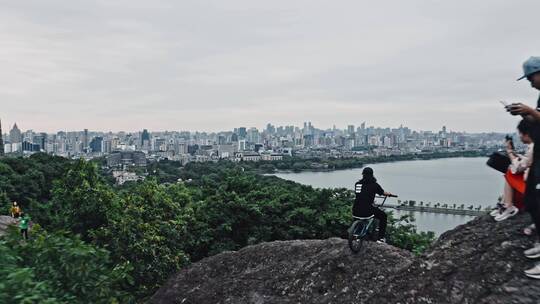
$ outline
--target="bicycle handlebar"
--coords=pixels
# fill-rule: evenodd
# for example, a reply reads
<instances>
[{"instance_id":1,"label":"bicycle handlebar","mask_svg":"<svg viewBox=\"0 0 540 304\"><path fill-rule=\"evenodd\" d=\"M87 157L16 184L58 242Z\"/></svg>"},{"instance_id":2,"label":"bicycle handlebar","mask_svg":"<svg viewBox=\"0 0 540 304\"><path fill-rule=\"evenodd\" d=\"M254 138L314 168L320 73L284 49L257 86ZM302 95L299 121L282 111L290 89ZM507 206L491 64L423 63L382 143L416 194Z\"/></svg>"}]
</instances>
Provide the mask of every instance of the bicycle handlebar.
<instances>
[{"instance_id":1,"label":"bicycle handlebar","mask_svg":"<svg viewBox=\"0 0 540 304\"><path fill-rule=\"evenodd\" d=\"M397 195L384 195L380 196L376 196L376 198L387 198L389 197L396 198L399 196Z\"/></svg>"},{"instance_id":2,"label":"bicycle handlebar","mask_svg":"<svg viewBox=\"0 0 540 304\"><path fill-rule=\"evenodd\" d=\"M396 195L385 195L381 196L376 196L376 198L383 198L383 200L381 204L377 205L379 207L383 207L385 203L387 198L390 197L399 197Z\"/></svg>"}]
</instances>

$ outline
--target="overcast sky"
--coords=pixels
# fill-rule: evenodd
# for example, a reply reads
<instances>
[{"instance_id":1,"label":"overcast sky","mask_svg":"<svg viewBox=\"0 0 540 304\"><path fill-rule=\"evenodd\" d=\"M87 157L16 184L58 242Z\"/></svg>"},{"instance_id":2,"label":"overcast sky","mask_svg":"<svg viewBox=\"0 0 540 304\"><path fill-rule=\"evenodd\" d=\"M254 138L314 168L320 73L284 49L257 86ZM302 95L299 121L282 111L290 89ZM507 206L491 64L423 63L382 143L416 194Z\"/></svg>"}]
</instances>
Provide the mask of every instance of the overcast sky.
<instances>
[{"instance_id":1,"label":"overcast sky","mask_svg":"<svg viewBox=\"0 0 540 304\"><path fill-rule=\"evenodd\" d=\"M5 131L16 121L22 129L41 131L76 130L141 130L228 130L240 126L264 127L267 123L300 125L304 120L322 128L365 122L369 125L397 127L402 123L414 129L437 130L444 124L451 130L478 131L512 131L517 121L504 112L499 100L520 101L535 105L538 95L526 81L516 82L521 73L521 63L531 55L540 55L540 31L537 26L540 1L477 1L358 1L253 1L155 1L98 1L10 0L0 2L0 115Z\"/></svg>"}]
</instances>

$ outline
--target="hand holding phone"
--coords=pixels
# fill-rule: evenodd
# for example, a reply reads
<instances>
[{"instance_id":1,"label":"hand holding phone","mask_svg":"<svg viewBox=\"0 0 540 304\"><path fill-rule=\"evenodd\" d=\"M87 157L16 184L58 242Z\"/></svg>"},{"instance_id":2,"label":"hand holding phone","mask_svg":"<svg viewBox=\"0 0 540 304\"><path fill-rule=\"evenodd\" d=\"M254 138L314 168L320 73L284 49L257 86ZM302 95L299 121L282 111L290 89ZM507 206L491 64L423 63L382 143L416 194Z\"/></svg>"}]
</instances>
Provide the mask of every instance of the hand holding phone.
<instances>
[{"instance_id":1,"label":"hand holding phone","mask_svg":"<svg viewBox=\"0 0 540 304\"><path fill-rule=\"evenodd\" d=\"M519 107L519 104L517 103L508 104L508 103L504 101L500 101L500 102L504 107L506 111L511 113L513 115L520 115L521 113L516 112L516 107Z\"/></svg>"},{"instance_id":2,"label":"hand holding phone","mask_svg":"<svg viewBox=\"0 0 540 304\"><path fill-rule=\"evenodd\" d=\"M515 150L515 147L513 141L513 137L510 135L506 135L505 138L506 142L509 143L511 150Z\"/></svg>"},{"instance_id":3,"label":"hand holding phone","mask_svg":"<svg viewBox=\"0 0 540 304\"><path fill-rule=\"evenodd\" d=\"M504 101L500 101L500 102L504 107L507 111L511 111L513 108L515 104L511 103L513 104L508 104L508 103Z\"/></svg>"}]
</instances>

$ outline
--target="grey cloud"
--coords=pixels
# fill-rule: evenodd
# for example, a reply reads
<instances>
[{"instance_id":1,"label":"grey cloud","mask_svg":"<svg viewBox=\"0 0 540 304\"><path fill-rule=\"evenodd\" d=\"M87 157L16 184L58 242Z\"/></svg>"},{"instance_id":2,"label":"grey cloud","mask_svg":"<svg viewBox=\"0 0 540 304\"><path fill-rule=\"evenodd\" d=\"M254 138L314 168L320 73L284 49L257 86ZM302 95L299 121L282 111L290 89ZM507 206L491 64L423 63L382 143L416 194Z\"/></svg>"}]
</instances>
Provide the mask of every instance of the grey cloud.
<instances>
[{"instance_id":1,"label":"grey cloud","mask_svg":"<svg viewBox=\"0 0 540 304\"><path fill-rule=\"evenodd\" d=\"M17 121L21 127L52 131L61 129L136 130L144 127L155 130L189 129L212 130L226 129L241 125L262 126L268 122L296 124L308 119L323 127L367 121L371 124L397 126L403 123L417 129L438 129L443 122L453 129L476 131L505 131L514 127L515 121L503 112L497 100L535 102L537 94L524 83L516 83L522 61L540 50L540 43L533 22L540 6L537 1L402 1L275 1L269 2L241 1L4 1L0 13L0 94L3 122Z\"/></svg>"}]
</instances>

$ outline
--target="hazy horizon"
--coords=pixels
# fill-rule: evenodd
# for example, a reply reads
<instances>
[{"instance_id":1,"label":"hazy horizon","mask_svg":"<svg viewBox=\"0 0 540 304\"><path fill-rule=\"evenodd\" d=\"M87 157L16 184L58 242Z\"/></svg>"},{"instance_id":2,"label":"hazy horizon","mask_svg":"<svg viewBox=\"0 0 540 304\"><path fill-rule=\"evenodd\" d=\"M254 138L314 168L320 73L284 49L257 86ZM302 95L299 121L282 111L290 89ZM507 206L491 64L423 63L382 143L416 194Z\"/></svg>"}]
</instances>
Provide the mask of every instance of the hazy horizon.
<instances>
[{"instance_id":1,"label":"hazy horizon","mask_svg":"<svg viewBox=\"0 0 540 304\"><path fill-rule=\"evenodd\" d=\"M529 0L514 2L499 0L489 1L395 1L375 2L361 1L276 1L262 4L247 0L222 2L210 1L87 1L83 2L30 0L22 2L4 1L0 16L0 98L2 102L0 115L4 133L16 122L21 128L47 132L88 129L97 131L182 130L217 132L241 126L262 128L269 122L275 125L300 125L307 120L322 129L364 122L369 125L395 128L402 124L414 130L438 130L445 124L449 130L472 132L513 132L518 120L505 112L498 100L536 104L538 92L532 89L527 81L515 82L521 74L521 63L529 57L540 54L540 43L533 23L540 8L540 2Z\"/></svg>"},{"instance_id":2,"label":"hazy horizon","mask_svg":"<svg viewBox=\"0 0 540 304\"><path fill-rule=\"evenodd\" d=\"M110 132L115 133L123 132L130 133L134 133L141 132L146 129L150 132L194 132L209 133L230 132L234 131L235 128L244 127L248 129L254 127L263 132L266 128L267 123L263 125L244 125L240 124L230 129L208 130L172 129L156 130L145 128L132 130L95 129L87 128L89 132L99 132L106 133ZM59 132L81 132L85 129L62 129L49 131L37 129L26 128L18 122L13 123L8 126L2 119L1 121L2 133L8 133L16 123L18 128L23 132L27 130L31 130L34 132L44 132L49 134L53 134ZM448 126L443 124L440 128L431 130L423 129L413 129L406 125L402 125L403 127L407 127L413 131L422 132L430 132L428 131L436 132L441 131L443 126L447 126L447 132L466 133L470 134L491 133L498 133L502 134L512 132L517 132L517 129L499 132L490 130L486 131L471 132L464 130L453 129ZM374 127L376 129L399 129L400 126L379 126L366 124L366 128ZM268 122L275 127L283 127L292 126L301 128L302 130L303 124L287 124L281 125ZM333 126L325 127L314 125L312 122L313 127L320 130L329 130L333 129ZM342 130L346 130L348 125L336 125L336 129ZM356 131L356 128L360 127L360 123L358 124L353 124ZM309 120L304 121L309 123Z\"/></svg>"}]
</instances>

